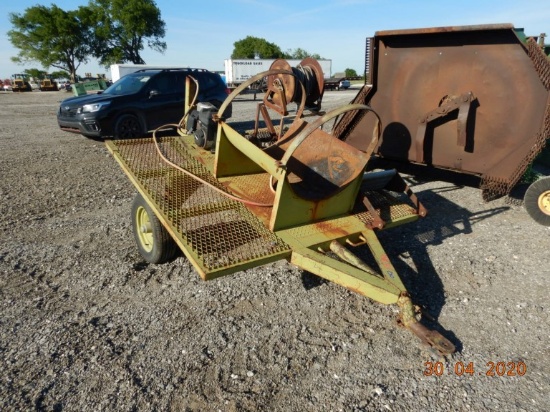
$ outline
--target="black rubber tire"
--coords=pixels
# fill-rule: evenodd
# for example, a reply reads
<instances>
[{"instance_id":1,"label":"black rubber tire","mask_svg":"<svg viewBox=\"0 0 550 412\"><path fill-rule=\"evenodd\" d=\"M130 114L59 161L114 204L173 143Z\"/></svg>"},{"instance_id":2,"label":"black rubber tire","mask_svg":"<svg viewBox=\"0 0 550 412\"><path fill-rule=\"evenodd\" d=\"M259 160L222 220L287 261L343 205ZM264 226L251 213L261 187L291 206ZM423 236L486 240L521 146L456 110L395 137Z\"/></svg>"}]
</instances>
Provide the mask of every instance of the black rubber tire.
<instances>
[{"instance_id":1,"label":"black rubber tire","mask_svg":"<svg viewBox=\"0 0 550 412\"><path fill-rule=\"evenodd\" d=\"M176 243L157 217L149 205L139 193L135 198L132 205L132 227L135 239L139 252L146 261L150 263L157 264L165 263L174 259L178 251L178 247Z\"/></svg>"},{"instance_id":2,"label":"black rubber tire","mask_svg":"<svg viewBox=\"0 0 550 412\"><path fill-rule=\"evenodd\" d=\"M539 179L530 185L525 194L524 201L524 206L530 216L538 223L545 226L550 226L550 175Z\"/></svg>"},{"instance_id":3,"label":"black rubber tire","mask_svg":"<svg viewBox=\"0 0 550 412\"><path fill-rule=\"evenodd\" d=\"M129 114L122 114L117 120L115 124L114 137L116 139L130 139L143 137L145 133L144 133L142 125L139 119L135 115Z\"/></svg>"}]
</instances>

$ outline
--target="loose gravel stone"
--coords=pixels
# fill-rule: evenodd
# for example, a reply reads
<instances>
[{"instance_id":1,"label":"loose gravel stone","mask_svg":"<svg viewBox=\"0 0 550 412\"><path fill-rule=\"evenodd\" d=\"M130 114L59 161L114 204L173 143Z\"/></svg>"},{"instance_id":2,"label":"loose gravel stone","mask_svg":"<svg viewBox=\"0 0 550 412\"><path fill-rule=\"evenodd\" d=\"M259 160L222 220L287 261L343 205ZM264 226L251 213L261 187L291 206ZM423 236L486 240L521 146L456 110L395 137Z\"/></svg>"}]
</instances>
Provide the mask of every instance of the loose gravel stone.
<instances>
[{"instance_id":1,"label":"loose gravel stone","mask_svg":"<svg viewBox=\"0 0 550 412\"><path fill-rule=\"evenodd\" d=\"M381 242L416 303L437 320L459 351L445 360L432 356L409 331L396 327L396 308L378 304L329 282L320 281L285 262L277 262L209 282L202 282L184 256L166 265L147 265L136 251L130 225L130 206L136 191L102 143L58 130L55 113L66 92L34 92L30 93L0 93L0 347L1 358L0 407L2 411L42 410L65 411L131 410L216 411L290 411L453 410L550 411L550 349L548 297L550 278L550 230L533 222L520 205L501 199L485 204L477 188L432 177L404 176L429 212L423 220L379 233ZM234 122L253 119L257 103L245 97L234 104ZM351 101L357 90L325 92L325 110Z\"/></svg>"}]
</instances>

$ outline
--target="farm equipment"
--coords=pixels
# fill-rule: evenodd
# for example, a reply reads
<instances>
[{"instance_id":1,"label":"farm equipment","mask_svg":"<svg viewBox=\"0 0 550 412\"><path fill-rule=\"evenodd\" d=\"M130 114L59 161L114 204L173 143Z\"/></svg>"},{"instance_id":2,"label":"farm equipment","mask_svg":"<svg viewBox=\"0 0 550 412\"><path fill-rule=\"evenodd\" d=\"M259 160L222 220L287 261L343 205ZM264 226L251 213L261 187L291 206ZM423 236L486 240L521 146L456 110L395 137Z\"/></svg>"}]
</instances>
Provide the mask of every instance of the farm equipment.
<instances>
[{"instance_id":1,"label":"farm equipment","mask_svg":"<svg viewBox=\"0 0 550 412\"><path fill-rule=\"evenodd\" d=\"M45 78L41 80L40 87L39 87L41 91L59 91L59 87L57 82L53 79L53 76L47 74Z\"/></svg>"},{"instance_id":2,"label":"farm equipment","mask_svg":"<svg viewBox=\"0 0 550 412\"><path fill-rule=\"evenodd\" d=\"M13 74L11 77L11 81L12 91L15 92L30 92L33 90L29 81L29 77L25 74Z\"/></svg>"},{"instance_id":3,"label":"farm equipment","mask_svg":"<svg viewBox=\"0 0 550 412\"><path fill-rule=\"evenodd\" d=\"M451 170L480 177L483 199L488 201L509 193L544 149L550 136L550 61L545 52L544 41L526 37L521 29L516 29L510 24L434 28L377 32L373 38L367 40L366 60L371 75L372 85L365 85L353 100L353 104L367 104L377 111L384 126L374 152L379 159ZM360 112L347 112L333 128L333 135L360 150L366 149L372 142L365 133L373 126L373 120ZM550 177L545 177L535 182L528 190L524 202L527 212L538 222L550 226Z\"/></svg>"},{"instance_id":4,"label":"farm equipment","mask_svg":"<svg viewBox=\"0 0 550 412\"><path fill-rule=\"evenodd\" d=\"M399 323L409 329L438 354L454 353L455 346L437 331L430 330L421 322L419 312L378 239L376 232L416 220L427 212L401 177L393 170L364 173L373 147L361 151L325 132L321 125L351 111L361 111L377 120L377 114L368 106L360 104L347 105L327 113L321 111L323 92L323 75L319 64L314 59L305 59L297 68L291 68L285 60L276 60L269 70L253 77L233 91L215 114L201 119L201 112L210 110L191 96L198 95L191 79L187 77L185 115L199 112L197 129L187 131L184 119L177 126L177 135L130 140L109 140L106 145L138 191L132 207L132 225L139 252L149 263L169 262L180 248L204 281L283 259L303 269L381 303L397 305L400 310ZM234 98L252 83L267 76L268 89L257 109L254 129L240 134L224 118L224 114ZM351 248L368 245L370 260L358 258ZM215 143L210 150L211 121L215 123ZM375 120L372 141L377 142L380 128ZM296 116L290 116L287 105L297 103ZM281 116L277 126L271 118Z\"/></svg>"}]
</instances>

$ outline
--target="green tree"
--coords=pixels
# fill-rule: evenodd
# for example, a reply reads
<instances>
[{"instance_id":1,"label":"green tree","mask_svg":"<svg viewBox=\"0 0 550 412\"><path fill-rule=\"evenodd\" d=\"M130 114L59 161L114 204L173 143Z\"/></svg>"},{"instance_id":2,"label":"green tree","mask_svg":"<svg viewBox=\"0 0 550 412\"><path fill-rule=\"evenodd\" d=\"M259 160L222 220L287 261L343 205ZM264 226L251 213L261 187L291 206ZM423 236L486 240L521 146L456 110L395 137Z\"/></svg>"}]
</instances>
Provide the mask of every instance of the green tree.
<instances>
[{"instance_id":1,"label":"green tree","mask_svg":"<svg viewBox=\"0 0 550 412\"><path fill-rule=\"evenodd\" d=\"M231 58L235 59L250 58L254 58L257 56L264 59L275 58L283 58L284 54L278 46L265 40L266 39L251 36L247 36L246 38L239 40L234 43L234 49Z\"/></svg>"},{"instance_id":2,"label":"green tree","mask_svg":"<svg viewBox=\"0 0 550 412\"><path fill-rule=\"evenodd\" d=\"M166 43L160 40L165 36L165 24L161 17L161 13L153 0L93 0L86 6L81 6L80 10L87 15L85 23L89 31L89 35L92 40L92 53L104 67L112 64L130 62L136 64L146 64L141 55L145 43L150 48L163 54L166 49Z\"/></svg>"},{"instance_id":3,"label":"green tree","mask_svg":"<svg viewBox=\"0 0 550 412\"><path fill-rule=\"evenodd\" d=\"M54 67L69 72L73 79L80 64L87 63L91 50L86 28L82 23L82 16L76 11L65 11L54 5L50 7L38 5L26 9L23 14L10 13L9 19L14 28L7 33L10 43L20 52L10 60L20 64L32 61L41 63L45 68Z\"/></svg>"},{"instance_id":4,"label":"green tree","mask_svg":"<svg viewBox=\"0 0 550 412\"><path fill-rule=\"evenodd\" d=\"M345 76L349 78L350 77L359 77L357 73L354 69L348 68L346 68L345 71Z\"/></svg>"},{"instance_id":5,"label":"green tree","mask_svg":"<svg viewBox=\"0 0 550 412\"><path fill-rule=\"evenodd\" d=\"M66 79L70 78L70 74L65 71L59 70L61 71L54 71L49 74L55 79Z\"/></svg>"},{"instance_id":6,"label":"green tree","mask_svg":"<svg viewBox=\"0 0 550 412\"><path fill-rule=\"evenodd\" d=\"M290 59L304 60L307 57L311 57L315 59L319 60L323 59L320 55L315 53L313 54L305 50L300 48L295 48L297 49L290 49L285 52L285 58Z\"/></svg>"},{"instance_id":7,"label":"green tree","mask_svg":"<svg viewBox=\"0 0 550 412\"><path fill-rule=\"evenodd\" d=\"M30 68L32 69L27 69L23 72L37 81L44 79L47 73L46 71L34 68Z\"/></svg>"}]
</instances>

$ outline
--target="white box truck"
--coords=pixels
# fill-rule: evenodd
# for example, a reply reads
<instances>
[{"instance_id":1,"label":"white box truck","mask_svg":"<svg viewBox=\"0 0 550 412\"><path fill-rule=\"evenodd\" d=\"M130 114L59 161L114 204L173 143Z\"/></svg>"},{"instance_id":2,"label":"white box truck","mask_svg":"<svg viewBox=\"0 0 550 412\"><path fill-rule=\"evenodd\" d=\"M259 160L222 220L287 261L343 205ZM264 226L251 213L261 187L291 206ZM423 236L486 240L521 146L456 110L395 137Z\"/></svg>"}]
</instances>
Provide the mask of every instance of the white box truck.
<instances>
[{"instance_id":1,"label":"white box truck","mask_svg":"<svg viewBox=\"0 0 550 412\"><path fill-rule=\"evenodd\" d=\"M264 71L269 70L271 65L276 59L224 59L225 71L225 77L226 83L229 88L235 88L252 77ZM324 78L331 78L331 67L332 61L327 59L318 61L323 71ZM302 60L287 60L291 67L295 67L299 65Z\"/></svg>"}]
</instances>

